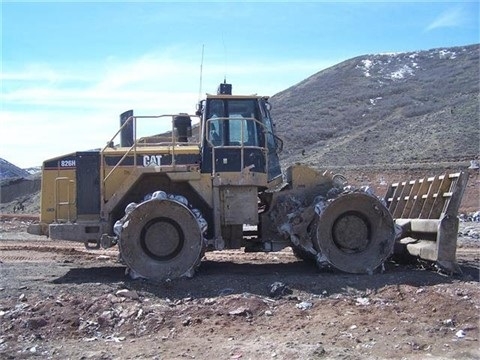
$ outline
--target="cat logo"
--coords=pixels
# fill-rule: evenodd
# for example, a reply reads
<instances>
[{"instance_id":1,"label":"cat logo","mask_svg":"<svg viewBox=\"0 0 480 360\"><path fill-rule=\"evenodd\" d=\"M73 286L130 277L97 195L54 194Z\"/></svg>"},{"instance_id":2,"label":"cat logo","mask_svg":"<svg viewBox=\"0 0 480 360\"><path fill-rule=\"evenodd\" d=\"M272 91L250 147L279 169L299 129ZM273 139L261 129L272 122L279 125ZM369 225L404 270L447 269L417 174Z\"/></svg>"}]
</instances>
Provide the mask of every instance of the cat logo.
<instances>
[{"instance_id":1,"label":"cat logo","mask_svg":"<svg viewBox=\"0 0 480 360\"><path fill-rule=\"evenodd\" d=\"M159 166L161 165L161 161L162 155L144 155L143 158L143 165L144 167Z\"/></svg>"}]
</instances>

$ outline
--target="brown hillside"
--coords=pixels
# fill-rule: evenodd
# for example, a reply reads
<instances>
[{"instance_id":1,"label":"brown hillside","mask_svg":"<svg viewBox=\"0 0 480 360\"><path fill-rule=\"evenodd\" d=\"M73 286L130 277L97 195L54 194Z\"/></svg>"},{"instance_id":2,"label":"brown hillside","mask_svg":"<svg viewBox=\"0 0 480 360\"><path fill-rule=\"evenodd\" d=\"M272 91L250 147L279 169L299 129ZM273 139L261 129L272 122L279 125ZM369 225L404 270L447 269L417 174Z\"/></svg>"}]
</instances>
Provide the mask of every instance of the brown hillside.
<instances>
[{"instance_id":1,"label":"brown hillside","mask_svg":"<svg viewBox=\"0 0 480 360\"><path fill-rule=\"evenodd\" d=\"M282 158L285 163L302 162L319 167L381 166L395 164L433 163L471 160L478 157L480 140L479 119L479 44L468 46L386 55L365 55L348 60L318 73L272 97L273 113L279 135L285 140L285 149Z\"/></svg>"}]
</instances>

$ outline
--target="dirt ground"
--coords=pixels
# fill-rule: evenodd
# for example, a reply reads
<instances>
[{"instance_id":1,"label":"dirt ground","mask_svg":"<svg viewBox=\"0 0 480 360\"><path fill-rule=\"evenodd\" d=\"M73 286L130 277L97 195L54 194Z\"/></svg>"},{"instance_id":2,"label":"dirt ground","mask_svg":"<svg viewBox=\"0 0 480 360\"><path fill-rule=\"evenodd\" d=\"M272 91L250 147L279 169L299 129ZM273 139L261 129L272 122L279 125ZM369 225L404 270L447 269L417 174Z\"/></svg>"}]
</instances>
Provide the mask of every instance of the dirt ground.
<instances>
[{"instance_id":1,"label":"dirt ground","mask_svg":"<svg viewBox=\"0 0 480 360\"><path fill-rule=\"evenodd\" d=\"M79 243L54 241L26 233L26 226L37 217L29 214L39 212L39 194L0 205L0 359L321 359L480 359L480 222L461 222L457 254L463 275L445 276L427 262L400 263L393 260L386 262L384 271L368 275L353 275L335 271L320 271L312 264L298 260L290 250L270 254L229 251L207 253L195 278L158 283L131 279L125 275L125 266L118 262L118 249L90 251ZM386 183L404 178L404 168L388 176L372 171L346 173L358 185L372 185L378 194L384 194ZM469 214L479 210L480 177L478 171L470 171L470 177L460 211ZM20 203L26 206L22 213L8 216Z\"/></svg>"},{"instance_id":2,"label":"dirt ground","mask_svg":"<svg viewBox=\"0 0 480 360\"><path fill-rule=\"evenodd\" d=\"M385 272L368 275L352 275L335 271L319 272L314 265L297 260L289 250L271 254L230 251L207 253L195 278L156 283L131 279L125 275L125 267L117 261L117 249L90 251L79 243L54 241L25 233L30 217L3 217L0 221L0 358L7 359L287 359L479 359L479 317L480 298L479 275L480 249L480 223L468 222L461 223L457 257L464 274L460 276L444 276L427 263L401 264L391 261L385 264Z\"/></svg>"}]
</instances>

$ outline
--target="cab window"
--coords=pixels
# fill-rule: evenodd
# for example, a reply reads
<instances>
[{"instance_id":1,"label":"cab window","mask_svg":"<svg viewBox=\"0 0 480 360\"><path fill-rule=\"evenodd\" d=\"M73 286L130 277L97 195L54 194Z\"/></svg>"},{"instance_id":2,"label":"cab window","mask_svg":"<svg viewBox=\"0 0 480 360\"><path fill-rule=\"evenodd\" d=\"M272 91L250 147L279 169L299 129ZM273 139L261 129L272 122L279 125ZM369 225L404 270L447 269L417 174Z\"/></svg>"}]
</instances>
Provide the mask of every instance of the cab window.
<instances>
[{"instance_id":1,"label":"cab window","mask_svg":"<svg viewBox=\"0 0 480 360\"><path fill-rule=\"evenodd\" d=\"M262 132L259 125L256 121L260 118L256 99L212 99L209 103L207 111L208 127L207 132L210 142L216 146L220 145L241 146L262 146L261 136Z\"/></svg>"}]
</instances>

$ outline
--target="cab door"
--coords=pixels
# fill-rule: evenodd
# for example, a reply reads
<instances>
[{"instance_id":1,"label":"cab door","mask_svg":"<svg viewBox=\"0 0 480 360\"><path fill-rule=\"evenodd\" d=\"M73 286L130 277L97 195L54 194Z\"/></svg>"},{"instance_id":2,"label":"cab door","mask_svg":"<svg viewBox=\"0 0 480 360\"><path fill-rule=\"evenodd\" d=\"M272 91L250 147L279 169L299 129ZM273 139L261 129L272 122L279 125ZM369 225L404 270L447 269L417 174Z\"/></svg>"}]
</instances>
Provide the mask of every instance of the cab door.
<instances>
[{"instance_id":1,"label":"cab door","mask_svg":"<svg viewBox=\"0 0 480 360\"><path fill-rule=\"evenodd\" d=\"M215 98L207 99L204 116L205 126L205 139L203 144L201 172L241 172L246 166L253 172L266 173L266 153L263 127L259 119L260 112L256 98L239 99L235 98Z\"/></svg>"},{"instance_id":2,"label":"cab door","mask_svg":"<svg viewBox=\"0 0 480 360\"><path fill-rule=\"evenodd\" d=\"M267 132L266 137L267 145L266 143L267 153L267 164L268 162L267 177L269 182L282 175L280 163L278 153L281 149L283 145L280 139L274 135L273 123L270 115L269 108L270 106L265 99L259 99L259 107L261 111L262 122L264 125Z\"/></svg>"}]
</instances>

